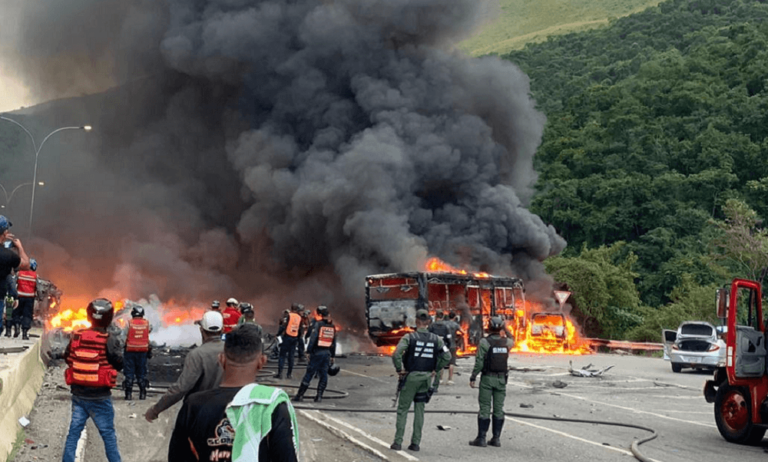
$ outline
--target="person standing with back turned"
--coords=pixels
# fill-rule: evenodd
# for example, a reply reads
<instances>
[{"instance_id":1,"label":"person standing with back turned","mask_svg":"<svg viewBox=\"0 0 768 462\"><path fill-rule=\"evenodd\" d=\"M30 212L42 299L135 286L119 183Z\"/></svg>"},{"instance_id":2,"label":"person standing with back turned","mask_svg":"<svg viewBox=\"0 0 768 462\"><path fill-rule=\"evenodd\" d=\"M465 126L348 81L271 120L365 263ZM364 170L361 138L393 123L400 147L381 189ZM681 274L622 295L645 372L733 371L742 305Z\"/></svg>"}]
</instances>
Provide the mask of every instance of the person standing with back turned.
<instances>
[{"instance_id":1,"label":"person standing with back turned","mask_svg":"<svg viewBox=\"0 0 768 462\"><path fill-rule=\"evenodd\" d=\"M502 337L501 333L504 329L504 319L499 316L493 316L489 322L489 335L480 341L475 359L475 365L470 380L470 387L474 389L477 375L482 373L478 398L479 405L478 424L478 436L468 443L473 446L485 447L489 444L495 447L500 447L500 437L505 419L504 408L508 370L507 364L510 350L514 347L514 340L506 337ZM486 443L486 435L491 423L491 404L493 404L493 436L489 443Z\"/></svg>"}]
</instances>

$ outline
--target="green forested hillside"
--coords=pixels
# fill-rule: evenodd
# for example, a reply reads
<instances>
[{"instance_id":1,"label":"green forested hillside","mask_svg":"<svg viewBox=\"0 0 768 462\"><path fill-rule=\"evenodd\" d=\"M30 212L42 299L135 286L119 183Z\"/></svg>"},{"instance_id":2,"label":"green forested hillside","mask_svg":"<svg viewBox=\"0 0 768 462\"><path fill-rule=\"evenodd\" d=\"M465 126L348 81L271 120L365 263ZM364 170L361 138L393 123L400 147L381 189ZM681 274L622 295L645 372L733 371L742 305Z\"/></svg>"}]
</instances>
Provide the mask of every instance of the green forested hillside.
<instances>
[{"instance_id":1,"label":"green forested hillside","mask_svg":"<svg viewBox=\"0 0 768 462\"><path fill-rule=\"evenodd\" d=\"M640 303L607 302L618 318L626 320L609 335L649 337L648 319L684 305L690 317L690 300L709 300L700 317L713 311L711 288L733 276L750 276L743 261L768 251L768 242L756 242L755 248L738 255L728 255L726 227L735 222L723 213L727 200L735 214L757 212L746 234L757 236L768 211L768 3L760 0L671 0L643 12L614 21L608 28L556 37L505 56L529 74L535 98L549 119L543 142L537 157L540 180L532 208L569 240L569 248L564 258L575 259L569 263L587 265L583 250L624 243L612 258L619 267L632 258L631 270L640 298ZM564 263L556 259L547 265L556 275Z\"/></svg>"},{"instance_id":2,"label":"green forested hillside","mask_svg":"<svg viewBox=\"0 0 768 462\"><path fill-rule=\"evenodd\" d=\"M549 36L606 26L611 18L622 17L658 4L662 0L499 0L499 9L489 9L485 23L479 32L459 45L461 49L473 55L480 55L492 53L506 53L512 50L522 48L526 43L543 41Z\"/></svg>"}]
</instances>

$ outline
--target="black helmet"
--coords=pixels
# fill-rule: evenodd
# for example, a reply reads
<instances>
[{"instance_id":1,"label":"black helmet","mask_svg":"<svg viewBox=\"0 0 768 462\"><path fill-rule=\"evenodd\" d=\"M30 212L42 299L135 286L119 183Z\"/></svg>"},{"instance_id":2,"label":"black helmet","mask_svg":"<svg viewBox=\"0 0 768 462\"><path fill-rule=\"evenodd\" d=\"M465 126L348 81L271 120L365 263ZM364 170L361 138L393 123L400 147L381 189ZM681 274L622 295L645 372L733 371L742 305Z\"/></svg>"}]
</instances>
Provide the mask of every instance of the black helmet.
<instances>
[{"instance_id":1,"label":"black helmet","mask_svg":"<svg viewBox=\"0 0 768 462\"><path fill-rule=\"evenodd\" d=\"M111 324L114 314L114 309L111 301L104 298L98 298L89 303L87 310L87 317L93 327L101 327L106 328Z\"/></svg>"},{"instance_id":2,"label":"black helmet","mask_svg":"<svg viewBox=\"0 0 768 462\"><path fill-rule=\"evenodd\" d=\"M242 314L249 313L253 313L254 311L252 304L248 303L241 303L240 306L240 310Z\"/></svg>"},{"instance_id":3,"label":"black helmet","mask_svg":"<svg viewBox=\"0 0 768 462\"><path fill-rule=\"evenodd\" d=\"M134 305L131 311L131 316L135 318L138 317L144 317L145 313L144 309L142 306L138 305Z\"/></svg>"},{"instance_id":4,"label":"black helmet","mask_svg":"<svg viewBox=\"0 0 768 462\"><path fill-rule=\"evenodd\" d=\"M490 318L489 327L489 331L494 332L498 332L502 330L503 330L505 322L503 318L500 316L494 316Z\"/></svg>"},{"instance_id":5,"label":"black helmet","mask_svg":"<svg viewBox=\"0 0 768 462\"><path fill-rule=\"evenodd\" d=\"M220 307L220 302L218 300L214 300L211 305L212 308L215 309L219 309Z\"/></svg>"},{"instance_id":6,"label":"black helmet","mask_svg":"<svg viewBox=\"0 0 768 462\"><path fill-rule=\"evenodd\" d=\"M332 376L336 376L340 371L340 366L334 364L330 366L328 370L328 375Z\"/></svg>"},{"instance_id":7,"label":"black helmet","mask_svg":"<svg viewBox=\"0 0 768 462\"><path fill-rule=\"evenodd\" d=\"M316 310L319 315L324 317L329 315L329 311L327 307L328 306L321 305L319 306L318 306Z\"/></svg>"}]
</instances>

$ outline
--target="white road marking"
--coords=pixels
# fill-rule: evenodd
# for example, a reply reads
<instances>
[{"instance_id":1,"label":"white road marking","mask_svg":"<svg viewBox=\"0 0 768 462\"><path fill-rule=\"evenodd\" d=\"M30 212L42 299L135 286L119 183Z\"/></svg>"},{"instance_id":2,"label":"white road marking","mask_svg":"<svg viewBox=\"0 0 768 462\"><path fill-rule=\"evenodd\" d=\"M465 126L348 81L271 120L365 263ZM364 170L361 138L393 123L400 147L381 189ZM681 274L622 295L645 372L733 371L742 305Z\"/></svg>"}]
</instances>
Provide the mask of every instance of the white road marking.
<instances>
[{"instance_id":1,"label":"white road marking","mask_svg":"<svg viewBox=\"0 0 768 462\"><path fill-rule=\"evenodd\" d=\"M346 422L319 411L315 411L322 415L326 418L338 424L346 427L377 443L386 448L389 449L390 445L384 441L358 428L353 426ZM413 461L418 461L419 459L415 457L404 451L399 451L398 453L407 459Z\"/></svg>"},{"instance_id":2,"label":"white road marking","mask_svg":"<svg viewBox=\"0 0 768 462\"><path fill-rule=\"evenodd\" d=\"M307 411L301 410L300 413L305 417L313 421L327 429L332 433L342 438L347 440L382 459L383 460L388 461L389 459L384 454L359 440L348 434L342 430L318 418L313 416Z\"/></svg>"},{"instance_id":3,"label":"white road marking","mask_svg":"<svg viewBox=\"0 0 768 462\"><path fill-rule=\"evenodd\" d=\"M378 378L359 373L351 371L347 369L341 369L340 372L347 373L359 376L364 377L383 383L390 383L390 381L383 380Z\"/></svg>"},{"instance_id":4,"label":"white road marking","mask_svg":"<svg viewBox=\"0 0 768 462\"><path fill-rule=\"evenodd\" d=\"M559 391L555 392L550 391L549 394L555 394L580 400L617 408L637 413L650 415L669 420L688 423L709 428L716 428L716 425L709 424L698 422L667 416L653 412L641 410L625 406L618 405L595 400L576 395L565 393ZM534 387L523 383L510 381L509 383L515 385L525 388L534 388Z\"/></svg>"},{"instance_id":5,"label":"white road marking","mask_svg":"<svg viewBox=\"0 0 768 462\"><path fill-rule=\"evenodd\" d=\"M601 447L607 449L619 452L623 454L633 456L631 452L627 450L611 446L604 445L604 444L589 440L564 432L552 429L507 416L506 419L524 425L530 426L535 428L553 433L569 438L589 444Z\"/></svg>"},{"instance_id":6,"label":"white road marking","mask_svg":"<svg viewBox=\"0 0 768 462\"><path fill-rule=\"evenodd\" d=\"M87 442L87 430L84 426L76 447L75 458L75 462L84 462L86 444Z\"/></svg>"}]
</instances>

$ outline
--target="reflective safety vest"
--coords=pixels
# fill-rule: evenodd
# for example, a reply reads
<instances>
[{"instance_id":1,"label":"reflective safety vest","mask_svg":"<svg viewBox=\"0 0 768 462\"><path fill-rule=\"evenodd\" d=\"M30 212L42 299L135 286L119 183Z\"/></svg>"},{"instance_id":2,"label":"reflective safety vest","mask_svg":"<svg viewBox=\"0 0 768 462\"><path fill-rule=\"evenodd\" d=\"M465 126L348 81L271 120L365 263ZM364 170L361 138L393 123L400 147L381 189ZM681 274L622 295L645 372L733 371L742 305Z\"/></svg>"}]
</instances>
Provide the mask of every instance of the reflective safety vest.
<instances>
[{"instance_id":1,"label":"reflective safety vest","mask_svg":"<svg viewBox=\"0 0 768 462\"><path fill-rule=\"evenodd\" d=\"M127 335L125 352L148 352L150 344L149 335L149 323L146 319L140 318L134 318L130 321Z\"/></svg>"},{"instance_id":2,"label":"reflective safety vest","mask_svg":"<svg viewBox=\"0 0 768 462\"><path fill-rule=\"evenodd\" d=\"M298 337L300 327L301 323L301 317L298 313L290 312L288 322L285 330L285 334L291 337Z\"/></svg>"},{"instance_id":3,"label":"reflective safety vest","mask_svg":"<svg viewBox=\"0 0 768 462\"><path fill-rule=\"evenodd\" d=\"M35 271L28 270L24 270L18 272L17 289L19 297L35 297L36 295L37 276Z\"/></svg>"},{"instance_id":4,"label":"reflective safety vest","mask_svg":"<svg viewBox=\"0 0 768 462\"><path fill-rule=\"evenodd\" d=\"M70 353L66 360L69 366L65 372L65 380L67 385L77 385L89 387L114 387L116 383L117 371L108 363L106 354L108 334L89 329L74 333L70 345Z\"/></svg>"},{"instance_id":5,"label":"reflective safety vest","mask_svg":"<svg viewBox=\"0 0 768 462\"><path fill-rule=\"evenodd\" d=\"M508 363L509 352L508 339L503 337L495 338L489 337L485 339L489 342L490 346L486 354L483 370L484 373L489 372L496 373L507 372L508 368Z\"/></svg>"},{"instance_id":6,"label":"reflective safety vest","mask_svg":"<svg viewBox=\"0 0 768 462\"><path fill-rule=\"evenodd\" d=\"M223 333L229 333L238 326L238 322L240 318L241 314L237 309L228 307L222 312L223 322Z\"/></svg>"},{"instance_id":7,"label":"reflective safety vest","mask_svg":"<svg viewBox=\"0 0 768 462\"><path fill-rule=\"evenodd\" d=\"M438 347L439 337L435 334L427 332L415 332L409 334L409 346L404 359L405 367L409 372L421 371L424 372L434 372L437 364Z\"/></svg>"},{"instance_id":8,"label":"reflective safety vest","mask_svg":"<svg viewBox=\"0 0 768 462\"><path fill-rule=\"evenodd\" d=\"M319 326L317 341L317 348L330 348L333 344L336 332L335 328L332 324L328 324L323 322Z\"/></svg>"}]
</instances>

